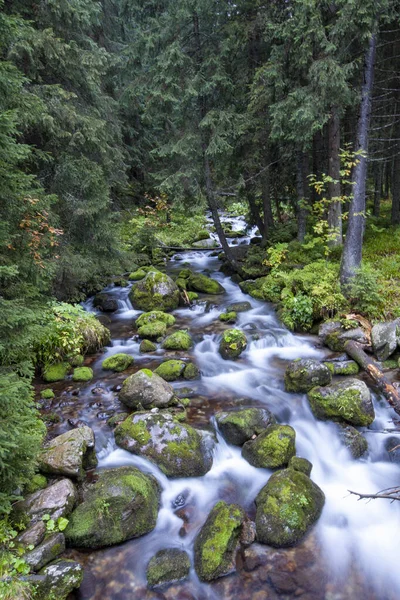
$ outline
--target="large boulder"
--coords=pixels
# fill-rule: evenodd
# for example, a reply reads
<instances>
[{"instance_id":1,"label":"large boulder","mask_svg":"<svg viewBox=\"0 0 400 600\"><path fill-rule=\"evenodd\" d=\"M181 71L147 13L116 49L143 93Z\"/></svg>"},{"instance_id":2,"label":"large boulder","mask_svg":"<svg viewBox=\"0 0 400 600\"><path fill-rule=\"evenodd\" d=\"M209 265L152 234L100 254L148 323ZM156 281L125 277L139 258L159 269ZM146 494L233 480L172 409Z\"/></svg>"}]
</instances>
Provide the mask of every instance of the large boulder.
<instances>
[{"instance_id":1,"label":"large boulder","mask_svg":"<svg viewBox=\"0 0 400 600\"><path fill-rule=\"evenodd\" d=\"M13 513L14 519L17 523L22 520L27 521L30 525L42 520L43 516L47 514L55 520L61 517L66 517L72 510L77 500L77 494L74 484L68 479L63 479L50 486L29 495L25 499L20 501L13 505Z\"/></svg>"},{"instance_id":2,"label":"large boulder","mask_svg":"<svg viewBox=\"0 0 400 600\"><path fill-rule=\"evenodd\" d=\"M162 348L168 350L181 350L186 351L190 349L193 345L193 340L190 334L185 330L179 330L166 337L166 338L162 344Z\"/></svg>"},{"instance_id":3,"label":"large boulder","mask_svg":"<svg viewBox=\"0 0 400 600\"><path fill-rule=\"evenodd\" d=\"M384 361L396 351L397 347L397 331L398 323L394 321L392 322L388 322L378 323L373 326L371 332L371 338L373 350L379 361Z\"/></svg>"},{"instance_id":4,"label":"large boulder","mask_svg":"<svg viewBox=\"0 0 400 600\"><path fill-rule=\"evenodd\" d=\"M290 362L286 369L284 378L286 391L291 392L307 392L317 385L326 385L330 383L332 378L331 373L326 365L316 360L310 359L298 359Z\"/></svg>"},{"instance_id":5,"label":"large boulder","mask_svg":"<svg viewBox=\"0 0 400 600\"><path fill-rule=\"evenodd\" d=\"M158 551L151 559L148 564L146 573L148 584L151 587L183 580L189 575L190 567L190 560L187 552L178 548L169 548Z\"/></svg>"},{"instance_id":6,"label":"large boulder","mask_svg":"<svg viewBox=\"0 0 400 600\"><path fill-rule=\"evenodd\" d=\"M175 322L175 317L164 312L155 310L150 312L144 313L136 320L135 324L138 330L139 337L146 338L156 339L165 335L168 327L172 326Z\"/></svg>"},{"instance_id":7,"label":"large boulder","mask_svg":"<svg viewBox=\"0 0 400 600\"><path fill-rule=\"evenodd\" d=\"M98 293L94 298L93 302L93 306L104 312L115 312L118 308L118 303L117 299L113 296L105 293Z\"/></svg>"},{"instance_id":8,"label":"large boulder","mask_svg":"<svg viewBox=\"0 0 400 600\"><path fill-rule=\"evenodd\" d=\"M286 547L296 544L307 532L317 520L321 513L325 499L324 493L306 474L292 468L288 468L274 473L256 497L256 526L257 540L262 543L277 547Z\"/></svg>"},{"instance_id":9,"label":"large boulder","mask_svg":"<svg viewBox=\"0 0 400 600\"><path fill-rule=\"evenodd\" d=\"M145 278L138 282L132 289L129 296L132 303L135 308L146 311L170 311L178 308L179 302L179 289L173 280L166 274L157 271L152 271L147 274Z\"/></svg>"},{"instance_id":10,"label":"large boulder","mask_svg":"<svg viewBox=\"0 0 400 600\"><path fill-rule=\"evenodd\" d=\"M238 358L247 347L247 339L245 333L238 329L227 329L222 335L219 347L219 351L223 359L228 360L232 360Z\"/></svg>"},{"instance_id":11,"label":"large boulder","mask_svg":"<svg viewBox=\"0 0 400 600\"><path fill-rule=\"evenodd\" d=\"M204 475L212 467L212 456L205 437L197 430L188 425L180 423L168 413L150 413L142 412L131 415L115 429L115 438L117 445L135 454L146 457L153 462L169 477L195 477Z\"/></svg>"},{"instance_id":12,"label":"large boulder","mask_svg":"<svg viewBox=\"0 0 400 600\"><path fill-rule=\"evenodd\" d=\"M39 571L38 575L43 576L42 580L35 584L36 592L35 598L39 600L54 600L55 597L58 600L66 600L74 589L79 588L82 582L84 572L82 566L78 563L72 560L66 559L60 559L49 564Z\"/></svg>"},{"instance_id":13,"label":"large boulder","mask_svg":"<svg viewBox=\"0 0 400 600\"><path fill-rule=\"evenodd\" d=\"M269 426L275 423L275 417L267 409L257 408L248 408L237 411L217 413L215 417L219 428L223 436L229 443L240 446L255 436L260 434Z\"/></svg>"},{"instance_id":14,"label":"large boulder","mask_svg":"<svg viewBox=\"0 0 400 600\"><path fill-rule=\"evenodd\" d=\"M72 477L83 478L85 468L94 468L97 464L97 460L95 452L95 440L93 430L86 426L74 429L59 436L50 441L44 449L40 459L40 469L42 472Z\"/></svg>"},{"instance_id":15,"label":"large boulder","mask_svg":"<svg viewBox=\"0 0 400 600\"><path fill-rule=\"evenodd\" d=\"M143 408L141 409L154 408L164 408L174 403L174 391L171 385L155 373L147 369L142 369L125 379L119 394L119 400L129 407L134 409Z\"/></svg>"},{"instance_id":16,"label":"large boulder","mask_svg":"<svg viewBox=\"0 0 400 600\"><path fill-rule=\"evenodd\" d=\"M323 420L333 420L344 421L352 425L359 426L368 426L373 422L375 415L370 392L368 388L364 382L357 379L351 378L339 383L335 383L325 387L316 387L308 392L308 397L311 408L316 417Z\"/></svg>"},{"instance_id":17,"label":"large boulder","mask_svg":"<svg viewBox=\"0 0 400 600\"><path fill-rule=\"evenodd\" d=\"M66 539L69 544L76 547L97 548L113 545L143 535L154 529L157 520L160 492L157 481L153 476L143 473L135 467L119 467L99 471L96 482L86 485L83 489L83 502L71 513L65 533Z\"/></svg>"},{"instance_id":18,"label":"large boulder","mask_svg":"<svg viewBox=\"0 0 400 600\"><path fill-rule=\"evenodd\" d=\"M251 464L256 467L263 468L276 468L286 466L290 460L296 453L295 444L295 431L290 425L271 425L253 440L251 439L244 444L242 450L242 456Z\"/></svg>"},{"instance_id":19,"label":"large boulder","mask_svg":"<svg viewBox=\"0 0 400 600\"><path fill-rule=\"evenodd\" d=\"M236 552L240 542L240 538L246 518L244 511L240 506L233 504L228 504L223 501L219 501L210 512L205 522L196 538L194 545L194 562L196 571L199 577L203 581L210 581L233 572L236 570L235 563Z\"/></svg>"},{"instance_id":20,"label":"large boulder","mask_svg":"<svg viewBox=\"0 0 400 600\"><path fill-rule=\"evenodd\" d=\"M195 273L188 269L183 269L179 274L178 278L182 279L187 281L186 287L192 291L199 292L207 294L216 295L222 294L225 292L225 288L215 280L210 278L203 274L199 273Z\"/></svg>"},{"instance_id":21,"label":"large boulder","mask_svg":"<svg viewBox=\"0 0 400 600\"><path fill-rule=\"evenodd\" d=\"M368 344L369 342L368 337L361 327L357 327L348 329L345 328L340 321L328 321L323 323L322 323L319 329L319 336L322 342L332 350L336 352L343 352L345 349L345 343L350 340L356 341L362 344Z\"/></svg>"}]
</instances>

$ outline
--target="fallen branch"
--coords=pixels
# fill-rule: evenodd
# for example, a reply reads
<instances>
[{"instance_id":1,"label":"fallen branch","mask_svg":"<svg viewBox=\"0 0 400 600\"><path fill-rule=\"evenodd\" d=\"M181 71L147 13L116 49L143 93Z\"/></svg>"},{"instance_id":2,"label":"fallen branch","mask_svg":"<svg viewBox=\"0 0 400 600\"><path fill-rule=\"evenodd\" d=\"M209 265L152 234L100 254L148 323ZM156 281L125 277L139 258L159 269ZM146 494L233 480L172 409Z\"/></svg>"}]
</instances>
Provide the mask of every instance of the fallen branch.
<instances>
[{"instance_id":1,"label":"fallen branch","mask_svg":"<svg viewBox=\"0 0 400 600\"><path fill-rule=\"evenodd\" d=\"M348 490L350 494L358 496L358 500L367 499L389 499L393 501L400 501L400 487L394 487L392 488L388 488L379 492L375 494L363 494L349 490Z\"/></svg>"},{"instance_id":2,"label":"fallen branch","mask_svg":"<svg viewBox=\"0 0 400 600\"><path fill-rule=\"evenodd\" d=\"M385 397L396 413L400 415L400 393L386 377L379 368L379 364L371 357L366 354L359 343L352 340L345 343L345 350L349 356L355 360L370 376L373 380L378 388Z\"/></svg>"}]
</instances>

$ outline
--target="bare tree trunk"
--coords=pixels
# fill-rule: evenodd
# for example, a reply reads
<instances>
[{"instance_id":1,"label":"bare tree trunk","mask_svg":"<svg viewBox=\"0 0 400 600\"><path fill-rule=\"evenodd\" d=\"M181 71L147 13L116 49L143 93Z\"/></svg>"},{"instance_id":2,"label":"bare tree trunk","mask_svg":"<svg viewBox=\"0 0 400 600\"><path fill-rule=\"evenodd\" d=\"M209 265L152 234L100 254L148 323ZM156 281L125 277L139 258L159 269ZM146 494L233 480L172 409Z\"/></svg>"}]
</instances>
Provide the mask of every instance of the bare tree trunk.
<instances>
[{"instance_id":1,"label":"bare tree trunk","mask_svg":"<svg viewBox=\"0 0 400 600\"><path fill-rule=\"evenodd\" d=\"M361 264L366 202L365 198L367 169L367 159L371 106L371 99L373 84L374 67L376 47L376 32L371 35L365 59L364 78L362 89L360 112L357 127L357 150L363 153L358 157L359 161L354 170L354 194L350 205L347 234L345 240L341 263L340 278L342 286L346 286L355 275Z\"/></svg>"},{"instance_id":2,"label":"bare tree trunk","mask_svg":"<svg viewBox=\"0 0 400 600\"><path fill-rule=\"evenodd\" d=\"M331 115L328 125L328 140L329 154L328 175L333 179L328 185L328 193L330 201L328 212L329 245L333 247L341 245L343 241L342 234L342 207L340 199L341 195L340 174L340 120L339 111L337 106L333 106L331 110Z\"/></svg>"},{"instance_id":3,"label":"bare tree trunk","mask_svg":"<svg viewBox=\"0 0 400 600\"><path fill-rule=\"evenodd\" d=\"M304 166L304 152L300 150L297 153L297 175L296 179L297 201L297 217L298 231L297 238L299 242L303 242L306 232L307 211L305 189Z\"/></svg>"},{"instance_id":4,"label":"bare tree trunk","mask_svg":"<svg viewBox=\"0 0 400 600\"><path fill-rule=\"evenodd\" d=\"M392 182L392 202L391 221L394 226L400 224L400 140L400 119L397 119L396 125L394 129L394 138L396 139L395 148L395 153L393 161ZM400 105L396 103L396 108L395 115L400 109Z\"/></svg>"}]
</instances>

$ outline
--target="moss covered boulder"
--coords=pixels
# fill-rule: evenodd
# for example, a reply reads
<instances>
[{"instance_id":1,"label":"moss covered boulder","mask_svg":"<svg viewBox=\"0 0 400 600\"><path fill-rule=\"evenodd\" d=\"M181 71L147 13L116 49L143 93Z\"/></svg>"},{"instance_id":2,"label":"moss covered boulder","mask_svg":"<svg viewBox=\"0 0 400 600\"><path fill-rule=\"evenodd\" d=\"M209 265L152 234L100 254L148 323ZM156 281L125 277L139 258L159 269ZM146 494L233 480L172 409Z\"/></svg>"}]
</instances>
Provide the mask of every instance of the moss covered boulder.
<instances>
[{"instance_id":1,"label":"moss covered boulder","mask_svg":"<svg viewBox=\"0 0 400 600\"><path fill-rule=\"evenodd\" d=\"M348 375L346 376L357 375L359 372L359 366L355 361L351 360L342 360L338 361L325 361L324 364L330 371L332 375Z\"/></svg>"},{"instance_id":2,"label":"moss covered boulder","mask_svg":"<svg viewBox=\"0 0 400 600\"><path fill-rule=\"evenodd\" d=\"M141 370L125 379L119 394L119 399L127 406L134 409L160 408L164 408L174 403L174 390L166 381L157 374L147 369L141 369Z\"/></svg>"},{"instance_id":3,"label":"moss covered boulder","mask_svg":"<svg viewBox=\"0 0 400 600\"><path fill-rule=\"evenodd\" d=\"M295 470L303 473L309 477L311 473L312 469L313 466L311 462L304 458L294 456L290 459L289 464L289 468L291 468Z\"/></svg>"},{"instance_id":4,"label":"moss covered boulder","mask_svg":"<svg viewBox=\"0 0 400 600\"><path fill-rule=\"evenodd\" d=\"M328 385L331 381L332 377L331 372L326 365L316 360L310 359L299 359L290 362L286 369L284 378L286 391L291 392L307 392L316 386Z\"/></svg>"},{"instance_id":5,"label":"moss covered boulder","mask_svg":"<svg viewBox=\"0 0 400 600\"><path fill-rule=\"evenodd\" d=\"M156 525L160 495L158 484L154 477L143 473L135 467L119 467L100 471L94 483L86 485L83 490L83 501L72 513L69 518L69 522L65 532L66 539L69 544L76 547L97 548L113 545L145 534L152 530Z\"/></svg>"},{"instance_id":6,"label":"moss covered boulder","mask_svg":"<svg viewBox=\"0 0 400 600\"><path fill-rule=\"evenodd\" d=\"M219 347L219 351L222 357L227 360L237 359L247 347L247 339L245 334L241 330L237 329L228 329L222 334L222 338Z\"/></svg>"},{"instance_id":7,"label":"moss covered boulder","mask_svg":"<svg viewBox=\"0 0 400 600\"><path fill-rule=\"evenodd\" d=\"M102 363L102 370L110 370L116 372L121 372L127 369L132 365L134 361L133 357L127 354L123 353L117 353L104 360Z\"/></svg>"},{"instance_id":8,"label":"moss covered boulder","mask_svg":"<svg viewBox=\"0 0 400 600\"><path fill-rule=\"evenodd\" d=\"M176 548L169 548L158 551L151 559L148 564L146 573L148 584L151 587L183 580L189 575L190 569L190 560L188 554L183 550Z\"/></svg>"},{"instance_id":9,"label":"moss covered boulder","mask_svg":"<svg viewBox=\"0 0 400 600\"><path fill-rule=\"evenodd\" d=\"M69 364L65 362L57 363L51 365L47 365L44 367L42 376L44 381L47 383L51 383L64 380L70 368Z\"/></svg>"},{"instance_id":10,"label":"moss covered boulder","mask_svg":"<svg viewBox=\"0 0 400 600\"><path fill-rule=\"evenodd\" d=\"M91 368L87 367L79 367L74 369L72 377L73 381L78 382L86 382L90 381L93 377L93 371Z\"/></svg>"},{"instance_id":11,"label":"moss covered boulder","mask_svg":"<svg viewBox=\"0 0 400 600\"><path fill-rule=\"evenodd\" d=\"M145 339L141 341L139 348L140 353L151 353L156 351L157 349L157 345L153 342L147 339Z\"/></svg>"},{"instance_id":12,"label":"moss covered boulder","mask_svg":"<svg viewBox=\"0 0 400 600\"><path fill-rule=\"evenodd\" d=\"M174 381L178 379L182 376L186 366L186 362L179 360L169 360L160 364L154 372L165 380L168 381Z\"/></svg>"},{"instance_id":13,"label":"moss covered boulder","mask_svg":"<svg viewBox=\"0 0 400 600\"><path fill-rule=\"evenodd\" d=\"M185 380L192 380L199 379L201 375L200 371L197 366L193 363L189 362L186 366L183 373L183 376Z\"/></svg>"},{"instance_id":14,"label":"moss covered boulder","mask_svg":"<svg viewBox=\"0 0 400 600\"><path fill-rule=\"evenodd\" d=\"M147 271L146 271L141 268L138 269L129 274L129 280L132 281L139 281L145 278L147 274Z\"/></svg>"},{"instance_id":15,"label":"moss covered boulder","mask_svg":"<svg viewBox=\"0 0 400 600\"><path fill-rule=\"evenodd\" d=\"M223 436L229 443L240 446L255 436L263 432L266 428L275 423L275 417L267 409L257 408L248 408L237 411L217 413L215 417L219 428Z\"/></svg>"},{"instance_id":16,"label":"moss covered boulder","mask_svg":"<svg viewBox=\"0 0 400 600\"><path fill-rule=\"evenodd\" d=\"M233 323L236 322L237 318L237 313L233 311L230 312L222 313L219 315L219 320L222 322L229 322Z\"/></svg>"},{"instance_id":17,"label":"moss covered boulder","mask_svg":"<svg viewBox=\"0 0 400 600\"><path fill-rule=\"evenodd\" d=\"M339 437L350 453L353 458L357 459L365 455L368 450L368 443L365 437L356 429L353 426L349 425L338 424L338 433Z\"/></svg>"},{"instance_id":18,"label":"moss covered boulder","mask_svg":"<svg viewBox=\"0 0 400 600\"><path fill-rule=\"evenodd\" d=\"M317 418L324 420L333 420L344 421L352 425L359 426L368 426L373 422L375 415L370 392L368 388L364 382L357 379L347 379L347 380L324 387L316 387L308 392L308 398L312 411Z\"/></svg>"},{"instance_id":19,"label":"moss covered boulder","mask_svg":"<svg viewBox=\"0 0 400 600\"><path fill-rule=\"evenodd\" d=\"M240 506L220 501L214 507L211 511L195 540L194 547L194 563L197 574L202 581L211 581L235 571L235 558L244 522L246 518L244 511Z\"/></svg>"},{"instance_id":20,"label":"moss covered boulder","mask_svg":"<svg viewBox=\"0 0 400 600\"><path fill-rule=\"evenodd\" d=\"M95 452L95 440L93 430L86 425L62 434L51 440L44 449L40 457L39 467L41 471L45 473L79 478L83 477L85 469L94 467L98 464Z\"/></svg>"},{"instance_id":21,"label":"moss covered boulder","mask_svg":"<svg viewBox=\"0 0 400 600\"><path fill-rule=\"evenodd\" d=\"M142 412L131 415L115 429L115 438L117 445L133 453L147 458L156 464L169 477L194 477L201 476L210 470L212 463L211 449L208 445L209 440L196 429L178 422L168 413L150 413Z\"/></svg>"},{"instance_id":22,"label":"moss covered boulder","mask_svg":"<svg viewBox=\"0 0 400 600\"><path fill-rule=\"evenodd\" d=\"M41 391L40 395L42 399L52 399L55 397L55 393L54 392L51 388L48 388Z\"/></svg>"},{"instance_id":23,"label":"moss covered boulder","mask_svg":"<svg viewBox=\"0 0 400 600\"><path fill-rule=\"evenodd\" d=\"M291 546L300 541L318 519L324 505L325 497L323 492L306 474L292 468L288 468L274 473L256 497L256 532L258 541L275 547L284 547Z\"/></svg>"},{"instance_id":24,"label":"moss covered boulder","mask_svg":"<svg viewBox=\"0 0 400 600\"><path fill-rule=\"evenodd\" d=\"M251 464L256 467L263 468L276 468L286 466L290 460L296 453L295 444L295 431L291 426L285 425L271 425L260 434L253 440L249 440L243 445L242 452L242 456Z\"/></svg>"},{"instance_id":25,"label":"moss covered boulder","mask_svg":"<svg viewBox=\"0 0 400 600\"><path fill-rule=\"evenodd\" d=\"M132 289L129 296L132 303L135 308L146 311L151 311L155 310L165 312L178 308L179 302L179 289L173 280L167 275L160 272L150 271L145 278L138 282Z\"/></svg>"},{"instance_id":26,"label":"moss covered boulder","mask_svg":"<svg viewBox=\"0 0 400 600\"><path fill-rule=\"evenodd\" d=\"M185 330L179 330L166 337L161 347L168 350L189 350L193 345L193 340L190 334Z\"/></svg>"},{"instance_id":27,"label":"moss covered boulder","mask_svg":"<svg viewBox=\"0 0 400 600\"><path fill-rule=\"evenodd\" d=\"M194 291L212 295L217 295L225 293L225 288L215 280L204 275L199 273L192 273L188 280L188 288Z\"/></svg>"},{"instance_id":28,"label":"moss covered boulder","mask_svg":"<svg viewBox=\"0 0 400 600\"><path fill-rule=\"evenodd\" d=\"M140 337L156 339L165 335L168 327L172 326L175 322L175 317L162 311L152 311L150 312L144 313L137 319L135 324L138 330Z\"/></svg>"},{"instance_id":29,"label":"moss covered boulder","mask_svg":"<svg viewBox=\"0 0 400 600\"><path fill-rule=\"evenodd\" d=\"M332 350L336 352L343 352L345 349L345 343L350 340L356 341L363 344L370 344L366 334L361 327L345 328L340 321L326 321L320 325L318 334L322 342Z\"/></svg>"},{"instance_id":30,"label":"moss covered boulder","mask_svg":"<svg viewBox=\"0 0 400 600\"><path fill-rule=\"evenodd\" d=\"M69 559L59 559L49 564L39 571L40 580L34 581L35 591L35 599L38 600L66 600L74 589L78 589L82 583L84 572L83 568L79 563Z\"/></svg>"}]
</instances>

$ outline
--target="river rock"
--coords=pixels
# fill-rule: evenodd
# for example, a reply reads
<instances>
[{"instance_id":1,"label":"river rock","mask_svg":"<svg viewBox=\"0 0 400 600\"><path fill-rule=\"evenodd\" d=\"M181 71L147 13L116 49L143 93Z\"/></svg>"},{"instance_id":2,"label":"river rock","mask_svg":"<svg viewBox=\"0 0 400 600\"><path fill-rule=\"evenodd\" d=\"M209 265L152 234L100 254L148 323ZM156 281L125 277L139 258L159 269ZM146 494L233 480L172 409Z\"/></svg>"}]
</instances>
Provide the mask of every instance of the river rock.
<instances>
[{"instance_id":1,"label":"river rock","mask_svg":"<svg viewBox=\"0 0 400 600\"><path fill-rule=\"evenodd\" d=\"M133 357L127 354L123 353L118 353L109 357L102 362L102 370L110 370L116 372L121 372L127 369L132 365L134 361Z\"/></svg>"},{"instance_id":2,"label":"river rock","mask_svg":"<svg viewBox=\"0 0 400 600\"><path fill-rule=\"evenodd\" d=\"M311 462L304 458L294 456L290 459L289 464L289 468L291 468L295 470L303 473L308 476L310 476L312 469L313 466Z\"/></svg>"},{"instance_id":3,"label":"river rock","mask_svg":"<svg viewBox=\"0 0 400 600\"><path fill-rule=\"evenodd\" d=\"M72 380L75 382L86 382L90 381L93 377L93 370L89 367L78 367L73 370Z\"/></svg>"},{"instance_id":4,"label":"river rock","mask_svg":"<svg viewBox=\"0 0 400 600\"><path fill-rule=\"evenodd\" d=\"M46 565L60 556L65 550L65 536L59 532L58 533L54 533L49 536L39 545L34 549L24 554L24 559L33 571L38 571Z\"/></svg>"},{"instance_id":5,"label":"river rock","mask_svg":"<svg viewBox=\"0 0 400 600\"><path fill-rule=\"evenodd\" d=\"M317 385L325 386L331 382L331 373L326 365L316 360L310 359L298 359L290 362L286 369L284 378L286 391L291 392L307 392Z\"/></svg>"},{"instance_id":6,"label":"river rock","mask_svg":"<svg viewBox=\"0 0 400 600\"><path fill-rule=\"evenodd\" d=\"M16 541L24 546L31 546L35 547L39 545L42 541L46 533L46 525L44 521L38 521L27 529L22 532L16 539Z\"/></svg>"},{"instance_id":7,"label":"river rock","mask_svg":"<svg viewBox=\"0 0 400 600\"><path fill-rule=\"evenodd\" d=\"M356 429L350 425L346 425L338 424L338 434L342 442L346 446L353 458L357 459L364 455L368 450L368 443L364 436Z\"/></svg>"},{"instance_id":8,"label":"river rock","mask_svg":"<svg viewBox=\"0 0 400 600\"><path fill-rule=\"evenodd\" d=\"M141 369L141 370L125 379L122 385L122 388L119 394L119 399L130 408L137 409L141 407L145 409L150 408L164 408L174 403L174 391L171 385L165 381L157 374L148 369Z\"/></svg>"},{"instance_id":9,"label":"river rock","mask_svg":"<svg viewBox=\"0 0 400 600\"><path fill-rule=\"evenodd\" d=\"M261 468L276 468L286 466L290 460L296 453L295 444L295 431L291 426L285 425L271 425L253 440L247 441L243 446L242 451L242 455L251 465Z\"/></svg>"},{"instance_id":10,"label":"river rock","mask_svg":"<svg viewBox=\"0 0 400 600\"><path fill-rule=\"evenodd\" d=\"M118 301L114 296L103 293L99 293L94 297L93 304L94 307L99 309L104 312L115 312L118 308Z\"/></svg>"},{"instance_id":11,"label":"river rock","mask_svg":"<svg viewBox=\"0 0 400 600\"><path fill-rule=\"evenodd\" d=\"M244 351L247 347L247 339L245 334L241 330L237 329L227 329L222 335L219 347L219 351L223 359L230 360L238 358Z\"/></svg>"},{"instance_id":12,"label":"river rock","mask_svg":"<svg viewBox=\"0 0 400 600\"><path fill-rule=\"evenodd\" d=\"M186 288L196 292L207 293L205 294L216 295L222 294L225 292L225 288L215 280L203 274L199 273L195 273L188 269L183 269L179 274L178 278L182 279L187 281Z\"/></svg>"},{"instance_id":13,"label":"river rock","mask_svg":"<svg viewBox=\"0 0 400 600\"><path fill-rule=\"evenodd\" d=\"M71 514L65 532L66 539L69 544L77 547L98 548L117 544L129 539L135 538L143 535L154 529L157 519L160 492L157 481L153 476L145 474L135 467L118 467L100 471L97 475L97 480L83 488L83 501Z\"/></svg>"},{"instance_id":14,"label":"river rock","mask_svg":"<svg viewBox=\"0 0 400 600\"><path fill-rule=\"evenodd\" d=\"M235 504L228 504L223 501L219 501L214 507L209 514L205 522L195 540L194 547L194 563L197 574L202 581L210 581L233 572L236 570L235 562L236 552L238 547L244 521L247 519L243 509L239 506Z\"/></svg>"},{"instance_id":15,"label":"river rock","mask_svg":"<svg viewBox=\"0 0 400 600\"><path fill-rule=\"evenodd\" d=\"M346 381L335 383L325 387L316 387L308 392L308 397L312 411L317 418L324 420L330 420L328 419L343 421L356 426L368 426L373 422L375 415L370 392L368 388L364 382L357 379L349 378Z\"/></svg>"},{"instance_id":16,"label":"river rock","mask_svg":"<svg viewBox=\"0 0 400 600\"><path fill-rule=\"evenodd\" d=\"M44 449L40 459L40 470L46 473L82 478L86 468L94 468L97 464L97 460L95 452L95 440L93 430L87 426L83 426L72 430L58 436L49 442Z\"/></svg>"},{"instance_id":17,"label":"river rock","mask_svg":"<svg viewBox=\"0 0 400 600\"><path fill-rule=\"evenodd\" d=\"M355 361L351 360L334 360L330 361L326 361L323 363L330 371L332 375L357 375L359 372L359 366Z\"/></svg>"},{"instance_id":18,"label":"river rock","mask_svg":"<svg viewBox=\"0 0 400 600\"><path fill-rule=\"evenodd\" d=\"M174 316L161 311L153 311L144 313L136 320L135 325L138 330L138 334L143 338L147 338L156 339L165 335L168 327L172 326L175 322L175 318Z\"/></svg>"},{"instance_id":19,"label":"river rock","mask_svg":"<svg viewBox=\"0 0 400 600\"><path fill-rule=\"evenodd\" d=\"M362 344L369 344L369 341L364 331L359 327L349 329L345 329L342 325L340 321L328 321L323 323L322 323L319 329L319 336L322 342L332 350L336 352L343 352L345 349L345 343L350 340L356 341Z\"/></svg>"},{"instance_id":20,"label":"river rock","mask_svg":"<svg viewBox=\"0 0 400 600\"><path fill-rule=\"evenodd\" d=\"M181 360L169 360L160 364L154 372L161 377L166 381L174 381L178 379L182 376L186 366L185 362Z\"/></svg>"},{"instance_id":21,"label":"river rock","mask_svg":"<svg viewBox=\"0 0 400 600\"><path fill-rule=\"evenodd\" d=\"M260 408L248 408L237 411L216 413L215 417L219 428L223 436L229 443L240 446L255 436L260 434L267 427L275 423L275 418L269 410Z\"/></svg>"},{"instance_id":22,"label":"river rock","mask_svg":"<svg viewBox=\"0 0 400 600\"><path fill-rule=\"evenodd\" d=\"M390 322L378 323L373 326L371 332L371 338L373 350L379 361L383 361L393 354L397 348L397 331L398 323L395 321Z\"/></svg>"},{"instance_id":23,"label":"river rock","mask_svg":"<svg viewBox=\"0 0 400 600\"><path fill-rule=\"evenodd\" d=\"M389 458L391 462L400 464L400 438L394 436L390 436L385 442L384 446L388 454Z\"/></svg>"},{"instance_id":24,"label":"river rock","mask_svg":"<svg viewBox=\"0 0 400 600\"><path fill-rule=\"evenodd\" d=\"M183 550L176 548L169 548L158 551L151 559L148 564L146 573L148 584L151 587L183 580L189 575L190 567L190 560L188 554Z\"/></svg>"},{"instance_id":25,"label":"river rock","mask_svg":"<svg viewBox=\"0 0 400 600\"><path fill-rule=\"evenodd\" d=\"M38 574L45 578L36 585L36 594L35 598L42 600L53 600L55 597L58 600L66 600L70 593L75 589L79 588L82 582L84 572L80 564L72 560L66 559L60 559L44 567Z\"/></svg>"},{"instance_id":26,"label":"river rock","mask_svg":"<svg viewBox=\"0 0 400 600\"><path fill-rule=\"evenodd\" d=\"M179 330L168 336L167 336L162 345L162 349L173 350L182 350L186 351L190 349L193 345L193 340L189 333L185 330Z\"/></svg>"},{"instance_id":27,"label":"river rock","mask_svg":"<svg viewBox=\"0 0 400 600\"><path fill-rule=\"evenodd\" d=\"M166 274L159 272L152 271L147 274L145 278L138 282L132 289L129 295L131 301L134 307L141 310L148 311L156 310L166 312L178 308L179 302L179 290L174 281Z\"/></svg>"},{"instance_id":28,"label":"river rock","mask_svg":"<svg viewBox=\"0 0 400 600\"><path fill-rule=\"evenodd\" d=\"M227 307L226 312L232 312L232 311L237 313L240 312L244 312L248 311L252 309L252 307L251 303L247 301L243 301L243 302L232 303Z\"/></svg>"},{"instance_id":29,"label":"river rock","mask_svg":"<svg viewBox=\"0 0 400 600\"><path fill-rule=\"evenodd\" d=\"M324 492L304 473L288 468L274 473L256 497L256 523L257 541L276 547L285 547L294 545L304 536L320 516L325 500Z\"/></svg>"},{"instance_id":30,"label":"river rock","mask_svg":"<svg viewBox=\"0 0 400 600\"><path fill-rule=\"evenodd\" d=\"M145 339L143 339L140 344L140 345L139 349L140 353L152 353L156 351L157 349L157 345L153 342L149 340Z\"/></svg>"},{"instance_id":31,"label":"river rock","mask_svg":"<svg viewBox=\"0 0 400 600\"><path fill-rule=\"evenodd\" d=\"M22 519L29 518L29 524L33 524L41 520L45 514L49 514L51 518L55 520L61 517L66 517L72 510L77 500L77 494L74 484L68 479L63 479L46 488L29 495L24 499L13 505L13 514L16 522Z\"/></svg>"},{"instance_id":32,"label":"river rock","mask_svg":"<svg viewBox=\"0 0 400 600\"><path fill-rule=\"evenodd\" d=\"M42 376L44 381L47 383L51 383L64 380L70 369L70 365L64 361L60 363L50 364L45 365Z\"/></svg>"},{"instance_id":33,"label":"river rock","mask_svg":"<svg viewBox=\"0 0 400 600\"><path fill-rule=\"evenodd\" d=\"M212 467L212 457L207 440L199 431L186 424L179 423L168 413L154 413L142 412L131 415L115 429L115 438L117 445L135 454L146 457L153 462L169 477L195 477L204 475Z\"/></svg>"}]
</instances>

